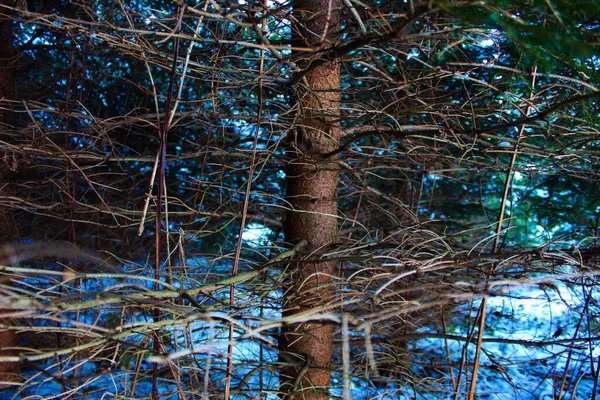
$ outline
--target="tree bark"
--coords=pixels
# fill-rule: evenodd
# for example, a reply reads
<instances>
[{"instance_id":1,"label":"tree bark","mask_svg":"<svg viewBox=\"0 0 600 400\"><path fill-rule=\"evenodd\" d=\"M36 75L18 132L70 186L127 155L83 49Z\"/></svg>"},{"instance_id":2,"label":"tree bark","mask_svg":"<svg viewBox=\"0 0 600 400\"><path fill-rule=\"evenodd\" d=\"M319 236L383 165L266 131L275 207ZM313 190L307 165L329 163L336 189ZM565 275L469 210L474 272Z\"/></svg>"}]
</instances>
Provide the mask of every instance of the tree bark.
<instances>
[{"instance_id":1,"label":"tree bark","mask_svg":"<svg viewBox=\"0 0 600 400\"><path fill-rule=\"evenodd\" d=\"M298 61L300 72L296 75L293 89L298 114L295 131L288 140L286 152L290 159L286 169L287 181L287 200L291 208L286 215L284 230L286 241L293 244L306 239L309 244L297 258L318 257L320 250L337 240L337 204L338 156L322 157L327 153L339 147L340 131L340 66L337 61L327 62L311 69L310 62L318 58L318 52ZM280 341L280 359L287 364L282 368L280 376L282 399L328 399L333 349L333 325L306 322L283 326ZM336 262L306 263L299 262L291 272L287 283L283 317L304 313L335 300ZM301 0L294 3L294 32L296 45L318 49L330 47L338 36L341 13L341 1Z\"/></svg>"},{"instance_id":2,"label":"tree bark","mask_svg":"<svg viewBox=\"0 0 600 400\"><path fill-rule=\"evenodd\" d=\"M14 69L14 52L12 44L12 37L13 31L11 18L6 15L9 11L3 6L12 6L12 0L0 0L0 129L4 130L10 128L11 118L9 110L10 106L5 100L12 100L14 93L13 73ZM18 337L14 330L0 330L0 357L13 356L17 355ZM20 380L20 366L18 362L0 362L0 382L13 382ZM14 231L9 209L0 208L0 220L1 242L13 241L11 232ZM7 190L7 183L10 173L6 165L0 165L0 195L5 195ZM0 319L0 325L8 325L11 321L7 319ZM0 309L0 315L5 310ZM4 160L4 164L9 162Z\"/></svg>"}]
</instances>

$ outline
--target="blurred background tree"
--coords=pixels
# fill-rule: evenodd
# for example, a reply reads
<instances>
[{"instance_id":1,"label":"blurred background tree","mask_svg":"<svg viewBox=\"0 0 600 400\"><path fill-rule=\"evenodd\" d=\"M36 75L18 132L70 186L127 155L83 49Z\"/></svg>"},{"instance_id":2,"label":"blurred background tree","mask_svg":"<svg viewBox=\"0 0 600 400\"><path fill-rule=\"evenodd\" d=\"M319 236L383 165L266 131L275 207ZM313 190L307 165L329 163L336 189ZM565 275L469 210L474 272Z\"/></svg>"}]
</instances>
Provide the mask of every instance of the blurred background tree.
<instances>
[{"instance_id":1,"label":"blurred background tree","mask_svg":"<svg viewBox=\"0 0 600 400\"><path fill-rule=\"evenodd\" d=\"M2 368L19 356L22 380L8 384L7 396L151 396L155 398L289 397L400 398L594 398L597 388L596 264L599 213L598 162L598 6L595 1L361 2L183 2L131 1L0 3L0 154L3 169L0 198L4 246L2 294L1 333L21 340L17 351L0 354ZM319 341L332 357L316 362L304 347L314 335L312 329L328 331ZM336 181L337 209L318 209L320 190ZM313 215L310 230L294 233L305 216Z\"/></svg>"},{"instance_id":2,"label":"blurred background tree","mask_svg":"<svg viewBox=\"0 0 600 400\"><path fill-rule=\"evenodd\" d=\"M13 62L14 53L12 41L13 37L12 31L13 27L12 20L0 14L0 99L13 98L15 93L14 89L13 78L14 69ZM0 357L17 357L16 349L19 343L16 331L12 330L0 330ZM0 210L0 225L2 229L2 242L10 242L17 239L12 221L12 210L8 207L2 207ZM19 363L9 359L0 363L0 382L9 382L17 380L20 375L20 368ZM0 172L0 183L3 187L2 195L8 195L9 193L5 185L10 180L11 168L7 164ZM10 127L12 123L9 110L4 107L0 109L0 126L2 129ZM7 275L1 274L0 278L4 282L8 282ZM3 324L11 324L12 320L8 319L2 321ZM0 6L8 5L8 1L1 1Z\"/></svg>"}]
</instances>

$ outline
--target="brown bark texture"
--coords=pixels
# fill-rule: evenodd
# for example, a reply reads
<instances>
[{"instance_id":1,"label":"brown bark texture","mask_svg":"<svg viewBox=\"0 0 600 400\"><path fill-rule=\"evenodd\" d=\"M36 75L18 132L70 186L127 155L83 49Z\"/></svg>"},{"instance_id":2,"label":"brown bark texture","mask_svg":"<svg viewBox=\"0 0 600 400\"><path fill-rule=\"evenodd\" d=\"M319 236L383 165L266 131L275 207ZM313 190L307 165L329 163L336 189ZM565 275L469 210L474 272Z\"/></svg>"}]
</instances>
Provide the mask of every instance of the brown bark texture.
<instances>
[{"instance_id":1,"label":"brown bark texture","mask_svg":"<svg viewBox=\"0 0 600 400\"><path fill-rule=\"evenodd\" d=\"M8 11L4 6L12 6L12 0L0 0L0 130L10 129L10 116L7 110L10 108L6 100L13 98L14 90L13 74L14 68L14 52L12 44L12 20L6 15ZM14 330L0 330L0 357L13 356L17 355L16 348L19 342L17 334ZM4 385L1 382L13 382L20 380L20 366L18 362L0 362L0 388ZM12 239L12 221L10 217L10 210L0 206L0 225L1 239L4 243ZM0 163L0 196L6 195L7 188L6 184L10 173L6 165ZM0 319L0 326L10 324L12 320L6 319ZM0 309L0 315L6 310ZM1 289L0 296L5 296Z\"/></svg>"},{"instance_id":2,"label":"brown bark texture","mask_svg":"<svg viewBox=\"0 0 600 400\"><path fill-rule=\"evenodd\" d=\"M293 83L298 116L294 133L288 141L286 150L289 160L286 171L287 177L287 199L291 209L287 212L284 228L286 242L293 244L306 239L309 244L297 259L318 257L320 251L337 240L337 206L338 156L325 157L321 156L339 147L340 131L340 67L338 61L328 62L312 68L310 62L318 58L318 52L307 55L301 55L297 65L302 69ZM280 358L286 365L282 368L280 376L282 399L328 399L333 349L333 325L306 322L286 325L282 329L280 340ZM311 309L335 301L335 282L336 262L304 263L299 261L292 270L287 283L283 316L310 314ZM341 1L303 0L294 2L295 30L295 43L317 49L331 47L337 39L341 14Z\"/></svg>"}]
</instances>

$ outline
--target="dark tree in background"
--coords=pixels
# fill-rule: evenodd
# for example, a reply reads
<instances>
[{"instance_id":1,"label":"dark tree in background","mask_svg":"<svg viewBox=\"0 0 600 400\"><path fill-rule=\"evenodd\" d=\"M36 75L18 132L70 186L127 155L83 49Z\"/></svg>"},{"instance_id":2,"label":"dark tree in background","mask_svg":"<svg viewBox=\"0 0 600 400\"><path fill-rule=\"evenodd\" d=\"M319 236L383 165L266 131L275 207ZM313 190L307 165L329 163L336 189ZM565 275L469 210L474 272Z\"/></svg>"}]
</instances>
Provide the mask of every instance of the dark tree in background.
<instances>
[{"instance_id":1,"label":"dark tree in background","mask_svg":"<svg viewBox=\"0 0 600 400\"><path fill-rule=\"evenodd\" d=\"M14 99L13 73L15 60L12 44L12 20L6 16L0 14L0 99ZM0 356L12 357L16 356L16 348L19 344L17 335L14 330L1 330L0 335ZM14 228L11 218L11 209L3 206L0 210L0 229L2 233L1 237L3 242L9 242L17 239L12 232ZM19 363L12 361L0 361L0 381L12 381L20 375ZM11 168L14 168L14 161L9 160L9 155L5 155L0 172L0 184L2 188L2 195L7 197L11 195L7 188L7 182L10 178ZM8 130L11 126L11 122L10 103L0 106L0 128ZM0 279L5 283L10 282L9 275L1 274ZM7 6L9 1L3 0L0 5ZM11 323L8 319L2 323ZM5 297L8 294L0 292Z\"/></svg>"},{"instance_id":2,"label":"dark tree in background","mask_svg":"<svg viewBox=\"0 0 600 400\"><path fill-rule=\"evenodd\" d=\"M596 1L331 1L65 1L0 2L0 220L3 240L0 261L0 377L7 397L254 398L324 399L329 398L594 398L598 391L597 246L600 207L598 129L600 7Z\"/></svg>"}]
</instances>

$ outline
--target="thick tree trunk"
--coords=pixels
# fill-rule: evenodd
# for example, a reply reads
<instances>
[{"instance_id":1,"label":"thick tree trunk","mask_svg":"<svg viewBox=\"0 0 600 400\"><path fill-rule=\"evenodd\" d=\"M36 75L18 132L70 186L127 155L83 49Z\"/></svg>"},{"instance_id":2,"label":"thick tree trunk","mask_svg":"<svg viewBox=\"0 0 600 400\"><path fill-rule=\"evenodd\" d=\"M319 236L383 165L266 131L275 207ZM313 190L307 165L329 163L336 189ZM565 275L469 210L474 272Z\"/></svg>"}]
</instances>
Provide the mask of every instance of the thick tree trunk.
<instances>
[{"instance_id":1,"label":"thick tree trunk","mask_svg":"<svg viewBox=\"0 0 600 400\"><path fill-rule=\"evenodd\" d=\"M13 98L14 91L13 74L14 66L13 68L14 55L12 43L12 20L4 15L9 11L4 6L12 6L12 0L0 0L0 129L7 129L10 125L10 117L9 112L3 109L10 108L4 100ZM15 330L0 330L0 357L12 356L16 355L15 349L18 344L18 338ZM20 367L18 362L0 362L0 382L12 382L20 379ZM0 230L2 233L0 239L3 242L13 239L11 234L13 225L10 216L10 210L4 208L0 208ZM6 183L9 174L6 165L0 165L0 195L5 195L6 187ZM4 319L0 319L0 325L10 324L10 320ZM0 315L4 310L0 309Z\"/></svg>"},{"instance_id":2,"label":"thick tree trunk","mask_svg":"<svg viewBox=\"0 0 600 400\"><path fill-rule=\"evenodd\" d=\"M316 67L309 66L316 56L299 62L299 67L308 69L301 79L298 75L294 86L298 116L295 133L287 143L287 153L290 159L286 170L287 178L287 199L292 209L287 213L284 230L287 243L293 243L306 239L309 244L298 258L318 256L320 250L334 242L337 237L337 200L338 160L337 156L326 158L321 155L338 148L340 135L339 119L340 101L340 65L336 62L327 62ZM281 360L289 364L281 370L281 387L282 397L288 399L328 399L333 349L333 326L319 323L300 323L283 326L280 341ZM328 262L304 264L300 262L291 272L285 297L284 317L307 312L314 308L335 300L335 286L336 262ZM331 46L336 39L340 21L341 1L302 0L294 2L295 33L298 45L325 48Z\"/></svg>"}]
</instances>

